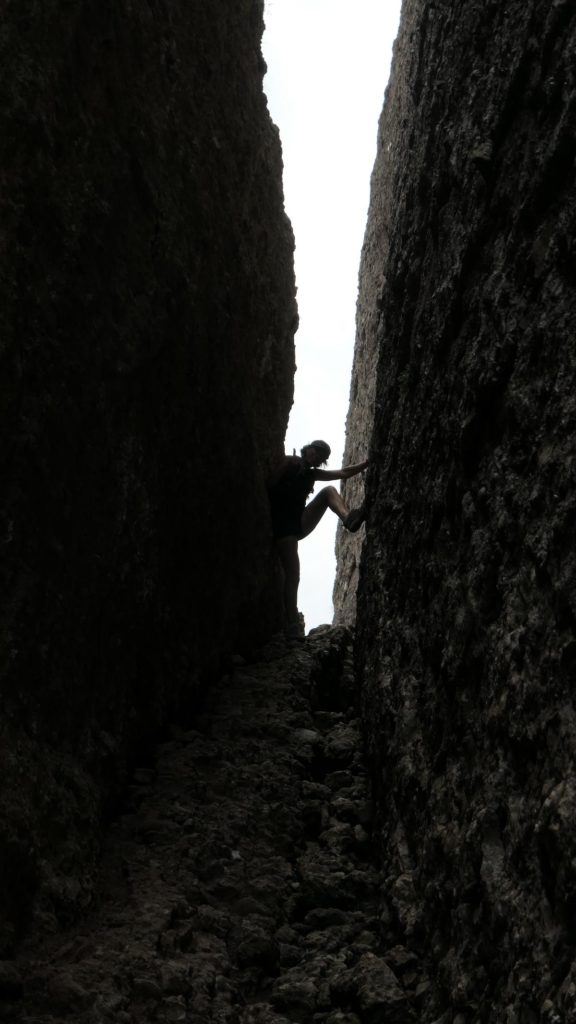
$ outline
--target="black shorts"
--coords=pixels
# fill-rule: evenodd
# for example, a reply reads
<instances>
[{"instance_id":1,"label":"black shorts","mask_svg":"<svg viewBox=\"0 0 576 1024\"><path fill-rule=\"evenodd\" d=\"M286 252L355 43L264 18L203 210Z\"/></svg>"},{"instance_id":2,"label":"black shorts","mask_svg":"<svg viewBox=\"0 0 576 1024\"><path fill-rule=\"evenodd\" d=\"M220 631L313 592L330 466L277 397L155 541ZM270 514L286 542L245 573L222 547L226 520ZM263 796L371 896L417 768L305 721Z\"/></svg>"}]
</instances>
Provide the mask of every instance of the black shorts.
<instances>
[{"instance_id":1,"label":"black shorts","mask_svg":"<svg viewBox=\"0 0 576 1024\"><path fill-rule=\"evenodd\" d=\"M273 511L272 517L272 526L274 539L279 539L289 536L293 536L300 540L302 533L302 526L301 522L302 512L283 509Z\"/></svg>"}]
</instances>

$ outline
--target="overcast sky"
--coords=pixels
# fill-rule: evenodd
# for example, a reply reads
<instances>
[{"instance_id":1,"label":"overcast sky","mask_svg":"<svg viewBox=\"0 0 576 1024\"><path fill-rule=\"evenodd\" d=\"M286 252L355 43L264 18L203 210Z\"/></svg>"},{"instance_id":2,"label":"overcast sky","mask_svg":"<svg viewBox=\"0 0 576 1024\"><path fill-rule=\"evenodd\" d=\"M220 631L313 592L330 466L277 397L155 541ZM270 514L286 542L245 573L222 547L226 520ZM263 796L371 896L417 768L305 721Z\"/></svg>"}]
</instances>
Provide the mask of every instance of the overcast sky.
<instances>
[{"instance_id":1,"label":"overcast sky","mask_svg":"<svg viewBox=\"0 0 576 1024\"><path fill-rule=\"evenodd\" d=\"M300 325L296 338L295 400L286 440L286 451L298 450L315 438L325 439L333 448L329 468L339 468L342 457L354 342L358 267L368 208L370 176L376 152L377 126L389 73L392 45L397 32L401 0L266 0L263 51L268 67L264 85L272 118L279 128L283 147L285 204L296 238L296 272ZM336 519L328 510L318 529L299 545L302 573L299 604L305 616L307 629L333 620L332 592L335 570L334 546Z\"/></svg>"}]
</instances>

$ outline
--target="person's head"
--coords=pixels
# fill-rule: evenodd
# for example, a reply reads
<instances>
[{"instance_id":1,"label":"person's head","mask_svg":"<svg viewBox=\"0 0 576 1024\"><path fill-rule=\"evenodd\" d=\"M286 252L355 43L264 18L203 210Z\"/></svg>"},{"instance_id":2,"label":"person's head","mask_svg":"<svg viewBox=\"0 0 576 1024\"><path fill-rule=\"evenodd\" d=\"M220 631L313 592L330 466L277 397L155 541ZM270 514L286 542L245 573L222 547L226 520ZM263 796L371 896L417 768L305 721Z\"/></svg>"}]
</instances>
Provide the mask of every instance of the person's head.
<instances>
[{"instance_id":1,"label":"person's head","mask_svg":"<svg viewBox=\"0 0 576 1024\"><path fill-rule=\"evenodd\" d=\"M331 452L330 446L324 441L320 440L315 440L301 449L301 456L308 465L316 467L325 464L330 456Z\"/></svg>"}]
</instances>

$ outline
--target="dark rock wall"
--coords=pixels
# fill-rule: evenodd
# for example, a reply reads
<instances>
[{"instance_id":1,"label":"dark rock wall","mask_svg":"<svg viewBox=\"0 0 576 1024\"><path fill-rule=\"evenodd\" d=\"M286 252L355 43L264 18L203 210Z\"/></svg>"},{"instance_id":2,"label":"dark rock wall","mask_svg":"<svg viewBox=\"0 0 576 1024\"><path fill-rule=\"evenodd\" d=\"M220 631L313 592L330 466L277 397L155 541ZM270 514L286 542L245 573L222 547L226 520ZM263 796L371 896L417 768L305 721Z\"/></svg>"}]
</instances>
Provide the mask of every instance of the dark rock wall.
<instances>
[{"instance_id":1,"label":"dark rock wall","mask_svg":"<svg viewBox=\"0 0 576 1024\"><path fill-rule=\"evenodd\" d=\"M34 904L36 917L65 916L90 896L95 822L126 757L184 705L193 704L203 684L231 648L269 632L279 619L265 485L268 466L281 449L293 388L295 309L291 229L283 210L280 145L262 94L262 0L234 3L165 0L26 4L10 0L3 7L0 41L0 195L2 544L0 802L0 957Z\"/></svg>"},{"instance_id":2,"label":"dark rock wall","mask_svg":"<svg viewBox=\"0 0 576 1024\"><path fill-rule=\"evenodd\" d=\"M574 338L576 323L576 10L571 0L434 2L406 0L386 108L382 120L361 276L359 337L365 327L378 351L371 471L366 482L371 504L358 593L358 653L369 747L380 801L385 912L407 939L429 955L437 987L422 1020L518 1022L574 1020L576 1013L575 911L576 887L576 725L573 696L576 661L576 366ZM353 402L349 424L349 447L367 435L362 402ZM371 356L365 368L357 358L354 378L370 374Z\"/></svg>"}]
</instances>

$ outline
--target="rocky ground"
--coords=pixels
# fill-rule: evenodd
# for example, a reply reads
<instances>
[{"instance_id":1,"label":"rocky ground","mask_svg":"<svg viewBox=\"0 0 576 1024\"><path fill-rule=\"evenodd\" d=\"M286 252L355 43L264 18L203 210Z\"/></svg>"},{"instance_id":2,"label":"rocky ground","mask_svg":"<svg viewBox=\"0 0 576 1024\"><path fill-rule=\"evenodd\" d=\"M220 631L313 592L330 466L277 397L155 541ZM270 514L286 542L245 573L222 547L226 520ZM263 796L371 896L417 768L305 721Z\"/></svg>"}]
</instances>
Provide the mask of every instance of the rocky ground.
<instances>
[{"instance_id":1,"label":"rocky ground","mask_svg":"<svg viewBox=\"0 0 576 1024\"><path fill-rule=\"evenodd\" d=\"M380 880L371 844L372 810L356 711L349 633L323 627L300 644L273 640L252 665L238 657L192 730L177 731L159 748L154 766L136 769L125 812L115 821L106 839L99 895L88 917L39 949L23 949L18 960L0 963L0 1019L27 1024L141 1024L158 1021L197 1024L280 1024L284 1021L342 1024L406 1022L415 1019L431 988L415 955L396 941L388 916L379 911Z\"/></svg>"}]
</instances>

